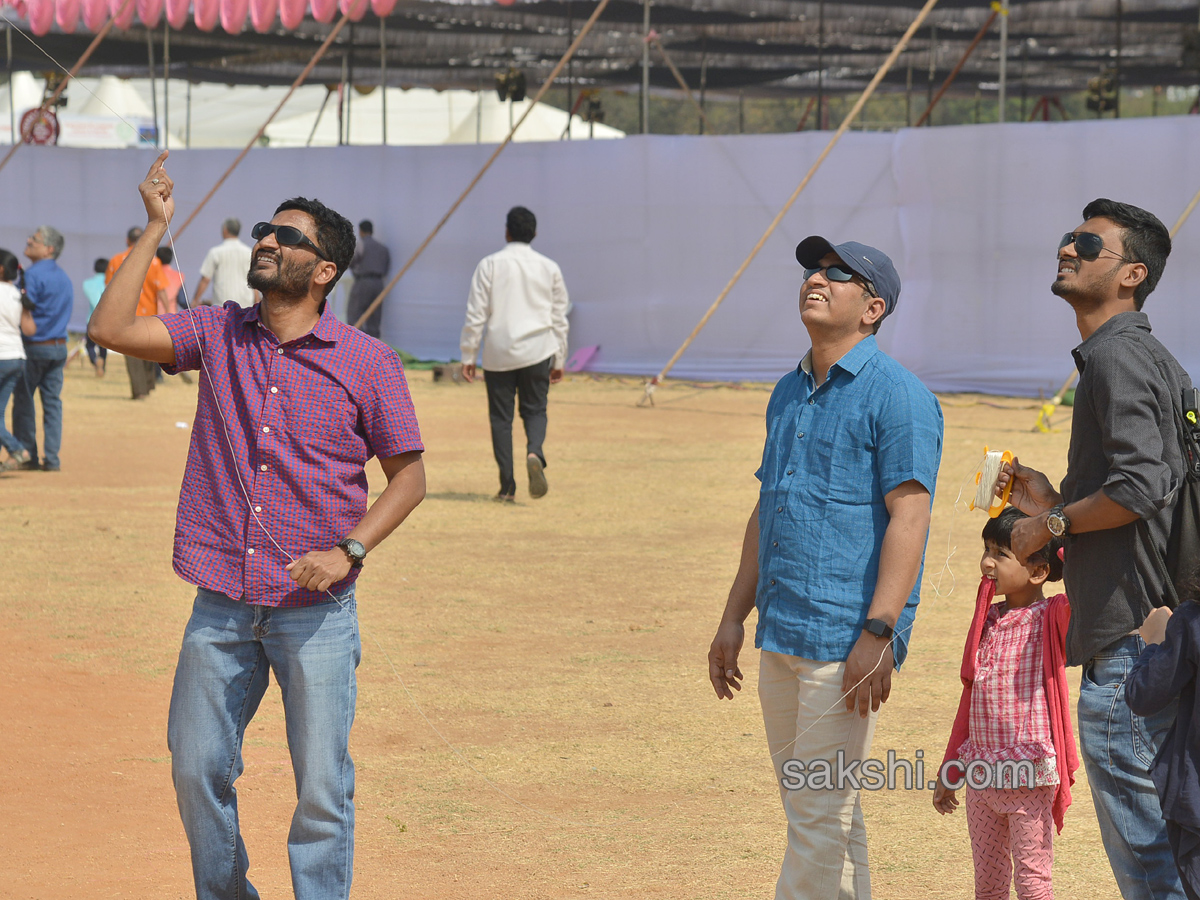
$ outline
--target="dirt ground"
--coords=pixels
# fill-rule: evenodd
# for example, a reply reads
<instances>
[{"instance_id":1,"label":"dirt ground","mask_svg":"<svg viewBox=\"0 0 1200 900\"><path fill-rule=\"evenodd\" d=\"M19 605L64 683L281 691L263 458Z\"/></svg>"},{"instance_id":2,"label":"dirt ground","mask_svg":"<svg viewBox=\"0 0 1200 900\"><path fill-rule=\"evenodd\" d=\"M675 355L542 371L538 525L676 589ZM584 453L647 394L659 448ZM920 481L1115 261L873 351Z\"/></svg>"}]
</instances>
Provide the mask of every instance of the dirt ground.
<instances>
[{"instance_id":1,"label":"dirt ground","mask_svg":"<svg viewBox=\"0 0 1200 900\"><path fill-rule=\"evenodd\" d=\"M427 447L428 498L403 527L369 558L358 592L364 651L352 747L358 771L356 898L746 898L771 896L786 835L755 693L756 652L743 655L749 688L733 702L717 702L706 676L705 656L736 566L744 523L754 503L767 388L667 386L652 409L636 408L639 384L577 377L552 391L547 498L497 506L483 387L432 382L428 372L413 372L411 383ZM145 402L132 403L119 357L102 382L78 365L68 369L61 473L11 473L0 477L0 541L5 557L0 624L7 636L0 664L4 789L0 794L0 898L191 897L189 854L174 804L164 729L178 643L195 592L171 571L174 512L197 390L171 378ZM988 443L1060 477L1065 461L1067 414L1055 434L1032 434L1029 401L943 397L947 428L922 601L908 661L879 720L874 755L940 761L958 700L957 668L975 593L982 516L953 503ZM972 869L964 816L938 817L927 790L864 793L875 895L882 900L970 897ZM285 841L295 793L275 686L248 731L239 797L253 880L265 898L290 897ZM1082 770L1057 850L1054 887L1060 900L1116 898ZM947 597L933 591L949 547L956 589ZM379 490L383 475L372 465L371 488Z\"/></svg>"}]
</instances>

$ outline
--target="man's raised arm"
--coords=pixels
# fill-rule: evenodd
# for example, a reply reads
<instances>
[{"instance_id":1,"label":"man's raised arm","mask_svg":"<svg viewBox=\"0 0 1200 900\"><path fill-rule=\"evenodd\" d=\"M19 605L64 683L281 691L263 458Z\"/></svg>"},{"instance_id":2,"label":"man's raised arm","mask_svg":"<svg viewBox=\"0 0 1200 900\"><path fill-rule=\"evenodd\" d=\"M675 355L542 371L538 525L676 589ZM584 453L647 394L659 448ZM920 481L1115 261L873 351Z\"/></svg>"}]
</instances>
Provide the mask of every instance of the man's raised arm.
<instances>
[{"instance_id":1,"label":"man's raised arm","mask_svg":"<svg viewBox=\"0 0 1200 900\"><path fill-rule=\"evenodd\" d=\"M167 224L174 211L173 184L163 167L169 152L164 151L154 162L139 189L148 217L146 228L106 288L89 322L88 335L95 343L125 355L164 364L175 364L174 345L167 328L157 316L137 316L136 311L143 284L159 243L166 234Z\"/></svg>"}]
</instances>

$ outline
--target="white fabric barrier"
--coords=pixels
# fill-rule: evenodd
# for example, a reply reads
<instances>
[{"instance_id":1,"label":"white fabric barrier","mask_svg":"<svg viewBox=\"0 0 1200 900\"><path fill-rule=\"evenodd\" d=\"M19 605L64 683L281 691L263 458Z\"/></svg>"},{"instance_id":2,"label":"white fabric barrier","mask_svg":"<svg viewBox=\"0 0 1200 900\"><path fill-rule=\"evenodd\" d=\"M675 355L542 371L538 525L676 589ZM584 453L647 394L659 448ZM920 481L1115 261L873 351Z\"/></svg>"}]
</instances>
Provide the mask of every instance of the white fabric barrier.
<instances>
[{"instance_id":1,"label":"white fabric barrier","mask_svg":"<svg viewBox=\"0 0 1200 900\"><path fill-rule=\"evenodd\" d=\"M793 255L796 242L811 233L874 244L892 256L905 284L898 308L880 332L880 343L934 389L1033 395L1056 390L1072 367L1069 349L1079 341L1070 309L1050 292L1057 239L1079 223L1082 205L1099 195L1146 206L1170 226L1200 183L1200 118L1175 117L1095 122L975 126L847 135L672 374L692 378L773 380L796 364L808 344L796 310L801 274ZM455 359L470 278L477 260L502 246L505 211L518 203L536 211L540 233L533 246L560 262L573 301L571 347L601 345L594 369L647 376L658 371L705 311L826 143L828 134L801 135L633 137L621 141L532 143L511 146L388 299L382 323L386 340L420 357ZM298 193L319 198L355 221L369 217L399 267L494 149L467 146L254 149L179 242L177 263L193 286L205 251L219 241L219 223L229 215L242 219L244 236L284 198ZM123 250L125 229L145 220L135 187L155 154L149 150L93 150L24 147L0 176L7 202L0 208L0 245L19 253L28 234L41 223L57 226L68 240L61 263L77 284L91 272L92 261ZM1186 301L1200 238L1200 217L1181 232L1164 279L1145 307L1161 339L1200 377L1200 352L1187 340L1200 329L1200 316ZM168 167L175 179L179 224L233 159L234 150L173 151ZM78 290L73 325L82 329L88 306Z\"/></svg>"}]
</instances>

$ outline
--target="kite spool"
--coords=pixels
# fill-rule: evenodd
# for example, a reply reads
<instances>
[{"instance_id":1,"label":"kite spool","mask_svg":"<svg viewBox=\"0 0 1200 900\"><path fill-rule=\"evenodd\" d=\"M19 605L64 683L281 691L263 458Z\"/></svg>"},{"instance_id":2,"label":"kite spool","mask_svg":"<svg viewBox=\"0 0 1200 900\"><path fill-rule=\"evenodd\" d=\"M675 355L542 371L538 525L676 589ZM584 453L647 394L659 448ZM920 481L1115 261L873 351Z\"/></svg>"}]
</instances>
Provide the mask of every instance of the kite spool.
<instances>
[{"instance_id":1,"label":"kite spool","mask_svg":"<svg viewBox=\"0 0 1200 900\"><path fill-rule=\"evenodd\" d=\"M991 518L997 517L1007 504L1012 488L1012 480L1005 486L1000 497L996 496L995 491L1003 464L1012 462L1012 454L1008 451L991 451L985 446L985 455L975 479L977 488L973 501L969 504L969 508L986 510Z\"/></svg>"}]
</instances>

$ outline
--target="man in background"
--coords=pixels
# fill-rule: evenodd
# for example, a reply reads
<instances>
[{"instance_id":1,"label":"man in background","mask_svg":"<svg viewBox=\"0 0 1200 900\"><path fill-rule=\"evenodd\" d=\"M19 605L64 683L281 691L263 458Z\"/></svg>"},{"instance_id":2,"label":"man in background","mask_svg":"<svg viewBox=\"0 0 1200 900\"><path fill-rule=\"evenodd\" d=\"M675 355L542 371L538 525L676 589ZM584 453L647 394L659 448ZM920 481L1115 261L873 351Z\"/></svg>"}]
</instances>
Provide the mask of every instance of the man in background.
<instances>
[{"instance_id":1,"label":"man in background","mask_svg":"<svg viewBox=\"0 0 1200 900\"><path fill-rule=\"evenodd\" d=\"M162 265L165 279L167 283L166 294L166 307L165 312L169 314L178 311L178 302L184 279L182 273L172 265L174 258L174 252L170 246L161 246L156 251L156 256Z\"/></svg>"},{"instance_id":2,"label":"man in background","mask_svg":"<svg viewBox=\"0 0 1200 900\"><path fill-rule=\"evenodd\" d=\"M142 288L136 312L136 316L153 316L166 312L168 283L160 260L156 257L151 260ZM154 389L158 372L157 363L125 355L125 361L130 380L132 400L142 400ZM115 274L143 233L144 229L134 226L127 231L127 249L110 260L106 272L106 283L110 283Z\"/></svg>"},{"instance_id":3,"label":"man in background","mask_svg":"<svg viewBox=\"0 0 1200 900\"><path fill-rule=\"evenodd\" d=\"M500 471L499 501L514 502L516 487L513 471L512 430L515 397L520 394L520 412L527 438L527 470L531 498L543 497L548 489L544 471L546 464L543 448L547 425L547 405L549 386L562 380L568 345L568 295L559 265L529 246L536 235L536 216L524 207L513 207L506 216L506 247L480 261L472 280L465 325L460 340L463 378L472 383L476 372L475 360L485 328L487 333L481 360L487 390L494 455Z\"/></svg>"},{"instance_id":4,"label":"man in background","mask_svg":"<svg viewBox=\"0 0 1200 900\"><path fill-rule=\"evenodd\" d=\"M359 319L371 303L383 291L383 279L390 267L390 254L387 248L373 237L373 224L369 219L359 222L359 237L350 267L354 278L347 309L347 321L352 325L357 325ZM382 313L382 302L362 324L362 330L372 337L379 338Z\"/></svg>"},{"instance_id":5,"label":"man in background","mask_svg":"<svg viewBox=\"0 0 1200 900\"><path fill-rule=\"evenodd\" d=\"M61 395L66 357L67 328L74 302L73 288L70 279L57 263L65 242L62 233L49 226L42 226L27 239L25 255L31 262L24 273L24 288L31 305L36 332L24 338L26 361L25 375L14 390L13 411L13 434L31 455L21 468L59 471L62 427L62 410ZM33 396L36 390L40 394L43 413L44 457L39 464Z\"/></svg>"},{"instance_id":6,"label":"man in background","mask_svg":"<svg viewBox=\"0 0 1200 900\"><path fill-rule=\"evenodd\" d=\"M94 261L93 274L83 281L81 286L89 305L89 320L91 314L95 309L106 287L106 273L109 260L105 258L98 258ZM104 378L107 358L107 349L96 344L89 336L86 341L86 351L97 377Z\"/></svg>"},{"instance_id":7,"label":"man in background","mask_svg":"<svg viewBox=\"0 0 1200 900\"><path fill-rule=\"evenodd\" d=\"M200 278L191 304L223 306L229 300L246 309L256 303L255 292L246 284L251 262L251 248L239 240L241 224L239 220L231 217L224 221L221 228L222 242L207 253L200 270ZM213 300L209 302L202 299L210 284L213 288Z\"/></svg>"}]
</instances>

